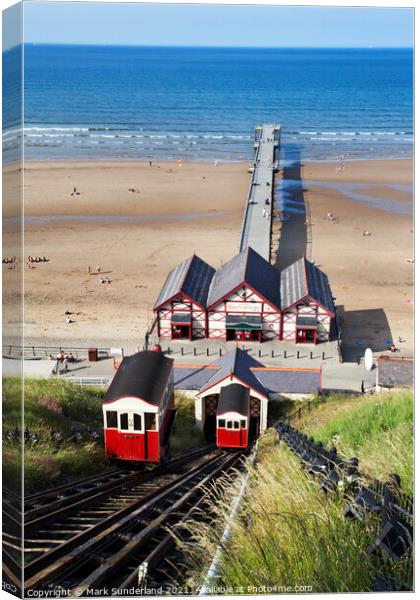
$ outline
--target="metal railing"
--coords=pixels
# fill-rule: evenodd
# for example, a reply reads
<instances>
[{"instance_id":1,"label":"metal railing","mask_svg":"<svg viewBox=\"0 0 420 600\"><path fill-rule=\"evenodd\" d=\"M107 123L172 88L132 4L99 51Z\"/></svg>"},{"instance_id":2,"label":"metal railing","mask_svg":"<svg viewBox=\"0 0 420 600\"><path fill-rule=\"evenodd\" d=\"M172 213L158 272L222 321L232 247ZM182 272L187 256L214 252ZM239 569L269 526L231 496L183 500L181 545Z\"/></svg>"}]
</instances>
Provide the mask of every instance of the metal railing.
<instances>
[{"instance_id":1,"label":"metal railing","mask_svg":"<svg viewBox=\"0 0 420 600\"><path fill-rule=\"evenodd\" d=\"M76 358L80 358L82 356L88 356L89 351L88 347L56 346L42 346L30 345L24 346L3 344L2 349L3 357L11 357L34 358L43 356L47 357L51 354L53 357L61 352L68 353L72 353ZM98 357L103 358L108 358L111 356L110 352L110 348L105 348L97 347Z\"/></svg>"},{"instance_id":2,"label":"metal railing","mask_svg":"<svg viewBox=\"0 0 420 600\"><path fill-rule=\"evenodd\" d=\"M83 386L93 386L93 387L97 386L104 387L108 386L112 378L111 377L107 377L77 378L69 377L65 379L76 385Z\"/></svg>"}]
</instances>

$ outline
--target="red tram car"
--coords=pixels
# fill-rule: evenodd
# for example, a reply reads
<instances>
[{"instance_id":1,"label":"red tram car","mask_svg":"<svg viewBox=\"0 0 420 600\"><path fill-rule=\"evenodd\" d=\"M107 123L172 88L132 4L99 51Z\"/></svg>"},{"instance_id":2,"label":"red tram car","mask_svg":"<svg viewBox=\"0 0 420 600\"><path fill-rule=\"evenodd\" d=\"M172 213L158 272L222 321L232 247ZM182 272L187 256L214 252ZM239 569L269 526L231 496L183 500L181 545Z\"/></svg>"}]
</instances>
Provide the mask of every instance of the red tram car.
<instances>
[{"instance_id":1,"label":"red tram car","mask_svg":"<svg viewBox=\"0 0 420 600\"><path fill-rule=\"evenodd\" d=\"M105 395L103 404L105 452L108 458L129 461L157 463L166 460L169 455L169 438L175 415L173 377L173 360L166 357L159 351L142 351L123 359Z\"/></svg>"},{"instance_id":2,"label":"red tram car","mask_svg":"<svg viewBox=\"0 0 420 600\"><path fill-rule=\"evenodd\" d=\"M221 388L216 416L216 437L217 447L222 448L246 448L248 444L250 416L250 389L238 383L233 383Z\"/></svg>"}]
</instances>

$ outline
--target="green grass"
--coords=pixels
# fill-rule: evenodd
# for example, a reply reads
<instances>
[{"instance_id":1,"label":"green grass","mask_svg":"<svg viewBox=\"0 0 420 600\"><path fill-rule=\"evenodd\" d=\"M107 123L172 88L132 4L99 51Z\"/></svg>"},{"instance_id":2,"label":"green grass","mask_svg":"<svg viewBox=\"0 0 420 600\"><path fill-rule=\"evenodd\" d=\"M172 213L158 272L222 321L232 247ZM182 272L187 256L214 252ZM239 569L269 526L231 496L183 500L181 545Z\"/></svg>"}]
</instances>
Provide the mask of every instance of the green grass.
<instances>
[{"instance_id":1,"label":"green grass","mask_svg":"<svg viewBox=\"0 0 420 600\"><path fill-rule=\"evenodd\" d=\"M320 493L316 481L308 476L300 467L296 459L283 444L275 444L274 433L268 432L262 440L257 467L251 471L251 484L241 507L240 515L233 523L232 538L225 546L218 583L238 593L252 593L255 586L261 594L268 591L284 591L289 586L310 586L306 591L327 592L368 591L373 579L373 563L364 551L373 536L373 523L367 522L365 528L341 515L345 499L334 500ZM194 587L201 583L221 537L231 506L231 493L216 494L216 516L209 525L190 522L188 527L191 537L187 544L179 543L186 548L192 574L189 583Z\"/></svg>"},{"instance_id":2,"label":"green grass","mask_svg":"<svg viewBox=\"0 0 420 600\"><path fill-rule=\"evenodd\" d=\"M284 443L278 443L273 432L269 430L260 441L257 466L251 469L251 483L241 507L239 516L232 522L232 536L224 546L219 579L213 584L223 586L231 593L255 593L291 591L306 591L294 586L309 586L311 592L366 592L370 589L376 574L391 575L412 589L412 559L411 554L394 564L383 562L365 552L378 530L378 524L372 515L367 515L362 524L343 518L343 509L346 503L343 490L333 497L320 493L318 481L307 474ZM402 476L403 491L412 492L413 474L413 391L395 391L391 393L353 397L337 396L314 402L311 412L305 412L303 418L293 424L328 445L335 444L341 455L359 457L361 470L377 478L384 478L392 471ZM208 508L216 507L210 522L188 522L185 527L189 535L187 542L180 532L176 533L177 542L187 554L191 574L189 583L193 589L202 584L211 560L218 546L231 511L232 500L239 487L226 480L218 482L208 502Z\"/></svg>"},{"instance_id":3,"label":"green grass","mask_svg":"<svg viewBox=\"0 0 420 600\"><path fill-rule=\"evenodd\" d=\"M81 430L90 427L97 430L102 429L102 411L101 400L104 393L103 389L81 387L58 379L25 379L25 422L31 433L36 432L40 439L38 444L25 446L24 457L25 491L30 493L44 487L57 483L64 478L75 476L85 476L103 470L106 464L102 444L86 442L75 444L69 441L72 425ZM177 394L175 403L177 410L175 425L171 438L171 447L175 450L187 449L202 445L204 441L202 434L195 424L193 400ZM17 425L21 426L21 384L17 378L3 378L3 431L14 430ZM3 457L3 476L11 488L18 489L20 485L21 471L21 454L17 444L5 441ZM56 445L51 439L51 430L61 433L65 440L60 446Z\"/></svg>"},{"instance_id":4,"label":"green grass","mask_svg":"<svg viewBox=\"0 0 420 600\"><path fill-rule=\"evenodd\" d=\"M177 411L175 424L171 434L170 443L172 449L177 450L193 448L204 444L205 441L201 432L195 423L194 400L183 395L177 392L175 396L175 406Z\"/></svg>"},{"instance_id":5,"label":"green grass","mask_svg":"<svg viewBox=\"0 0 420 600\"><path fill-rule=\"evenodd\" d=\"M336 445L339 454L347 457L356 456L359 460L360 470L376 478L385 479L391 473L398 473L401 477L403 491L413 493L413 391L402 391L384 392L379 394L347 398L335 398L319 405L294 425L313 436L316 441L321 441L328 446Z\"/></svg>"},{"instance_id":6,"label":"green grass","mask_svg":"<svg viewBox=\"0 0 420 600\"><path fill-rule=\"evenodd\" d=\"M25 379L24 392L24 414L25 422L31 433L36 432L40 438L37 444L25 446L24 461L25 491L29 493L57 482L61 479L71 476L87 475L103 470L105 463L104 452L101 444L89 442L75 444L69 441L72 424L78 429L85 429L89 426L94 429L102 429L102 417L101 400L104 390L82 388L61 380L47 379ZM21 382L16 378L3 378L3 431L14 430L16 426L21 426ZM5 441L3 448L3 478L12 489L18 489L20 485L21 471L21 453L17 443ZM56 445L51 439L51 430L61 433L65 440L60 446Z\"/></svg>"}]
</instances>

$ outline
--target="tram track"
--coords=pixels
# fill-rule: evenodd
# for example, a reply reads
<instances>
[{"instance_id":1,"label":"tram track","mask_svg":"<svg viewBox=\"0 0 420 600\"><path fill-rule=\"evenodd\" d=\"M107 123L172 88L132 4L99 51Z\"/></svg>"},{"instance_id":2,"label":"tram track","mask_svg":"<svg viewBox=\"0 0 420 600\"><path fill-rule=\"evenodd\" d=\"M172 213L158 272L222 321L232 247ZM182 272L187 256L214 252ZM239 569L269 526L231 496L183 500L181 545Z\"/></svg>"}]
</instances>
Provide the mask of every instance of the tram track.
<instances>
[{"instance_id":1,"label":"tram track","mask_svg":"<svg viewBox=\"0 0 420 600\"><path fill-rule=\"evenodd\" d=\"M94 515L94 522L89 514L84 516L80 512L75 516L78 533L59 539L59 544L41 553L25 566L25 590L42 589L61 586L70 591L70 596L81 596L89 594L89 590L107 587L126 589L137 579L138 566L146 561L151 569L155 569L174 548L174 541L168 529L190 516L203 500L209 485L222 474L240 466L243 462L244 454L230 451L208 451L194 459L191 454L182 461L178 458L178 468L169 469L151 478L142 491L133 489L133 494L123 506L115 505L112 512L105 511ZM48 532L58 531L56 522ZM37 529L37 535L44 535L45 531ZM81 519L86 519L84 527L80 527Z\"/></svg>"},{"instance_id":2,"label":"tram track","mask_svg":"<svg viewBox=\"0 0 420 600\"><path fill-rule=\"evenodd\" d=\"M176 476L178 470L201 459L215 447L207 446L180 455L165 465L160 465L145 471L118 469L79 480L72 484L68 484L29 496L24 503L24 516L25 542L23 552L25 563L31 562L48 553L69 539L76 536L103 519ZM22 551L22 501L13 491L4 488L3 517L4 521L3 538L4 547L12 559L20 562Z\"/></svg>"}]
</instances>

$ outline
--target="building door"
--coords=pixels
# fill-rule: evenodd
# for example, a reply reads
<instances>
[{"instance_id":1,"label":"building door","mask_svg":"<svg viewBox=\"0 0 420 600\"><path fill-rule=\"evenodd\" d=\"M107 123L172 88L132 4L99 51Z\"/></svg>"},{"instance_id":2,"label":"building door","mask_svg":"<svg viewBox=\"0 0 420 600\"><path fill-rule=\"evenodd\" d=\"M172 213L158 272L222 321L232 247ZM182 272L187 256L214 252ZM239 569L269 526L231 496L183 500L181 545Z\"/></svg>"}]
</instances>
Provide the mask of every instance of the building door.
<instances>
[{"instance_id":1,"label":"building door","mask_svg":"<svg viewBox=\"0 0 420 600\"><path fill-rule=\"evenodd\" d=\"M227 341L238 341L242 342L255 341L261 342L261 331L227 329L226 332L226 337Z\"/></svg>"},{"instance_id":2,"label":"building door","mask_svg":"<svg viewBox=\"0 0 420 600\"><path fill-rule=\"evenodd\" d=\"M296 331L296 343L311 343L316 344L316 329L314 328L298 328Z\"/></svg>"},{"instance_id":3,"label":"building door","mask_svg":"<svg viewBox=\"0 0 420 600\"><path fill-rule=\"evenodd\" d=\"M172 325L172 339L185 339L190 340L192 339L191 330L191 325Z\"/></svg>"}]
</instances>

